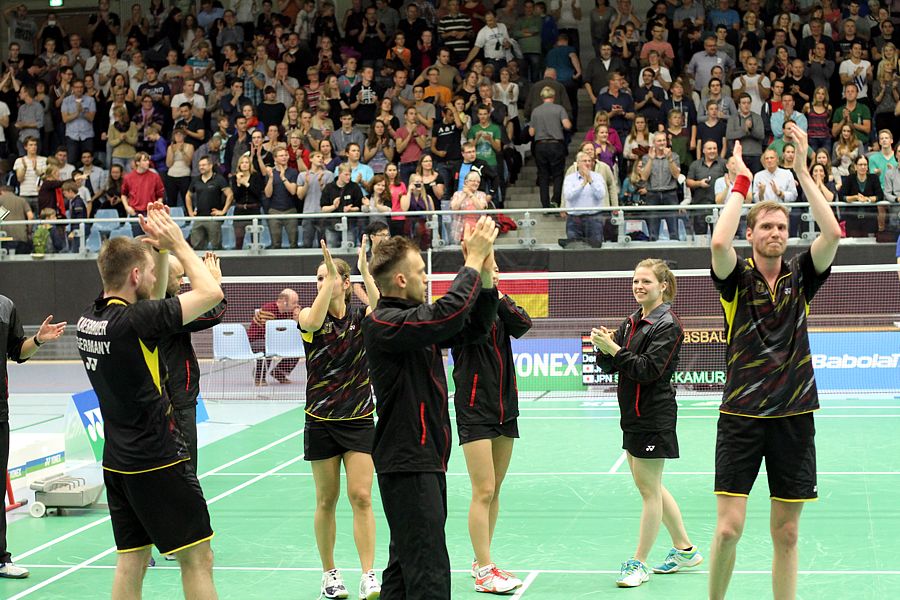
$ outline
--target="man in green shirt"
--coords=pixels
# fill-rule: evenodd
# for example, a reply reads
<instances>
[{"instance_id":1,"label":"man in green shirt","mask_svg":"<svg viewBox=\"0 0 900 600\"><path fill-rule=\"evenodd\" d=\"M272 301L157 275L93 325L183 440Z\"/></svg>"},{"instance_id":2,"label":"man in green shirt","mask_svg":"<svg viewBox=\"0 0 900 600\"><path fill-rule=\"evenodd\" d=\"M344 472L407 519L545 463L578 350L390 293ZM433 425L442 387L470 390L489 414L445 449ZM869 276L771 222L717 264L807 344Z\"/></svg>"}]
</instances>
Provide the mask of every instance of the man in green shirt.
<instances>
[{"instance_id":1,"label":"man in green shirt","mask_svg":"<svg viewBox=\"0 0 900 600\"><path fill-rule=\"evenodd\" d=\"M872 116L868 107L857 101L859 91L855 83L851 82L844 86L844 92L846 104L838 107L833 115L832 138L838 139L841 129L845 125L849 125L858 139L865 145L868 141L872 126Z\"/></svg>"},{"instance_id":2,"label":"man in green shirt","mask_svg":"<svg viewBox=\"0 0 900 600\"><path fill-rule=\"evenodd\" d=\"M498 163L497 157L502 148L502 133L500 127L495 123L490 120L490 111L488 107L482 104L477 108L478 123L472 126L468 133L468 139L474 141L476 145L476 152L477 158L483 160L490 166L496 170Z\"/></svg>"}]
</instances>

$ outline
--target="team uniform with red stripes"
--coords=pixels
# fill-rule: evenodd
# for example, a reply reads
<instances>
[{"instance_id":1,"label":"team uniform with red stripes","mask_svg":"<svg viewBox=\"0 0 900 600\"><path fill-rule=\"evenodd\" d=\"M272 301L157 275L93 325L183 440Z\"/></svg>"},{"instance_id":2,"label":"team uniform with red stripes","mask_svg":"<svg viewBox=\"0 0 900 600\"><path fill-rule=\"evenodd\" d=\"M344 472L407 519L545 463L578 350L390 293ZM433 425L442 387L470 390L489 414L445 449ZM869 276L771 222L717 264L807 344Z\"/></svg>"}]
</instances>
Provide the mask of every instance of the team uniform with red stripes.
<instances>
[{"instance_id":1,"label":"team uniform with red stripes","mask_svg":"<svg viewBox=\"0 0 900 600\"><path fill-rule=\"evenodd\" d=\"M679 352L684 339L684 333L680 322L672 311L670 303L663 303L644 318L640 309L626 319L615 332L614 340L622 349L614 356L597 353L597 363L605 373L618 372L618 386L617 393L621 416L620 423L623 433L623 448L636 458L679 458L679 451L676 430L677 408L672 377L678 362Z\"/></svg>"},{"instance_id":2,"label":"team uniform with red stripes","mask_svg":"<svg viewBox=\"0 0 900 600\"><path fill-rule=\"evenodd\" d=\"M519 413L518 396L514 359L509 336L519 339L531 328L532 322L528 313L508 296L504 296L498 306L497 314L489 332L485 335L452 349L454 365L455 401L457 428L460 445L483 439L493 439L500 436L519 438L517 419Z\"/></svg>"},{"instance_id":3,"label":"team uniform with red stripes","mask_svg":"<svg viewBox=\"0 0 900 600\"><path fill-rule=\"evenodd\" d=\"M461 335L476 337L489 330L497 312L498 296L495 289L481 291L481 274L473 268L462 268L446 294L433 304L420 304L411 300L382 296L375 310L363 320L363 332L371 379L377 401L378 421L376 425L373 454L384 510L391 532L388 564L383 573L382 597L429 600L450 600L450 566L444 531L447 513L446 470L452 443L447 386L441 348L455 345Z\"/></svg>"}]
</instances>

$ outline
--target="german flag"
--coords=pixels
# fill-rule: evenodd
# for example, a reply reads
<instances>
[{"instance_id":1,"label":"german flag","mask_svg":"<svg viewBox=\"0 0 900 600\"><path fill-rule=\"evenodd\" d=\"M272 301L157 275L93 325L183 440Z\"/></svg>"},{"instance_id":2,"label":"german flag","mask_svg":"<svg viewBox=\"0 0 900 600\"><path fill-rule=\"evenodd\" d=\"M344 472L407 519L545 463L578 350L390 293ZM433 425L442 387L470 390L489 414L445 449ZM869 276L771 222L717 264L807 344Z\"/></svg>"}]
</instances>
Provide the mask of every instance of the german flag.
<instances>
[{"instance_id":1,"label":"german flag","mask_svg":"<svg viewBox=\"0 0 900 600\"><path fill-rule=\"evenodd\" d=\"M541 277L541 273L535 273L533 279L528 280L518 279L504 281L502 273L499 285L499 289L505 294L510 296L517 304L525 309L532 318L545 318L549 316L549 280ZM436 300L446 293L452 282L444 281L434 281L432 285L433 300ZM518 272L516 276L522 276Z\"/></svg>"}]
</instances>

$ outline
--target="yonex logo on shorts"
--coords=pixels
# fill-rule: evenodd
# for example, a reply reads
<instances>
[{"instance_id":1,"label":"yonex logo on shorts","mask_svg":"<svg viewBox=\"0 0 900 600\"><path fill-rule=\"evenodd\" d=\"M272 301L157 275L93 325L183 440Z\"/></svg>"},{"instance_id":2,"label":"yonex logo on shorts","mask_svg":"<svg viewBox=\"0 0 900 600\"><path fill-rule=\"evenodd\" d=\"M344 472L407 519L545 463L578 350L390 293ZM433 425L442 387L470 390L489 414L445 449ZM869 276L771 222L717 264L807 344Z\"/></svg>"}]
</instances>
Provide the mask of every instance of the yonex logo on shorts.
<instances>
[{"instance_id":1,"label":"yonex logo on shorts","mask_svg":"<svg viewBox=\"0 0 900 600\"><path fill-rule=\"evenodd\" d=\"M647 452L651 452L655 450L655 445L648 445L645 450Z\"/></svg>"}]
</instances>

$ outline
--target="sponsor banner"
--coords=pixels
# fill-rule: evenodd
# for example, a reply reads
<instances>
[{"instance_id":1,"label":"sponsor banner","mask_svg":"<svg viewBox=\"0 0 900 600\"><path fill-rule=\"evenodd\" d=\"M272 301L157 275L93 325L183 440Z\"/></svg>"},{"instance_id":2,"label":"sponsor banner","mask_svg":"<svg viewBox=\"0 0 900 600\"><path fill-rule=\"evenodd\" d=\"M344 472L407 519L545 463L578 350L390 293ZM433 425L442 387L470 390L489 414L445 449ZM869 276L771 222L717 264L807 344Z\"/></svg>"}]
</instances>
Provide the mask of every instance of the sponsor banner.
<instances>
[{"instance_id":1,"label":"sponsor banner","mask_svg":"<svg viewBox=\"0 0 900 600\"><path fill-rule=\"evenodd\" d=\"M94 459L98 462L102 460L103 448L105 439L103 425L103 418L99 406L99 401L93 389L87 391L72 395L73 402L77 413L80 418L85 433L87 434Z\"/></svg>"},{"instance_id":2,"label":"sponsor banner","mask_svg":"<svg viewBox=\"0 0 900 600\"><path fill-rule=\"evenodd\" d=\"M80 419L83 430L88 439L94 460L98 462L102 461L104 443L105 439L103 418L99 406L99 401L93 389L72 395L73 404ZM209 416L202 397L198 395L196 411L198 424L208 420Z\"/></svg>"},{"instance_id":3,"label":"sponsor banner","mask_svg":"<svg viewBox=\"0 0 900 600\"><path fill-rule=\"evenodd\" d=\"M47 468L62 464L65 460L65 453L61 451L50 455L29 460L25 464L21 465L11 466L8 470L9 475L11 480L15 480Z\"/></svg>"},{"instance_id":4,"label":"sponsor banner","mask_svg":"<svg viewBox=\"0 0 900 600\"><path fill-rule=\"evenodd\" d=\"M823 391L840 390L873 390L900 391L900 331L887 332L810 333L810 342L818 389ZM586 387L617 385L618 375L603 373L596 363L596 352L587 334L579 338L531 338L511 340L520 391L535 391L582 390ZM725 384L725 335L722 330L686 330L673 383L697 390L720 390ZM448 381L452 391L452 357L449 357Z\"/></svg>"},{"instance_id":5,"label":"sponsor banner","mask_svg":"<svg viewBox=\"0 0 900 600\"><path fill-rule=\"evenodd\" d=\"M677 385L689 386L693 389L708 389L721 388L725 382L725 362L726 341L724 331L712 329L685 330L685 339L680 351L678 364L673 375L673 382ZM605 374L596 363L597 352L594 348L589 335L583 335L581 339L582 357L582 381L585 386L603 386L616 385L618 381L618 373Z\"/></svg>"},{"instance_id":6,"label":"sponsor banner","mask_svg":"<svg viewBox=\"0 0 900 600\"><path fill-rule=\"evenodd\" d=\"M518 391L571 391L583 389L581 363L582 357L580 340L573 338L564 339L552 338L528 338L519 340L512 339L512 347L517 376ZM452 354L448 354L448 381L451 395L453 391L452 370Z\"/></svg>"},{"instance_id":7,"label":"sponsor banner","mask_svg":"<svg viewBox=\"0 0 900 600\"><path fill-rule=\"evenodd\" d=\"M897 392L900 388L900 331L886 331L882 332L810 333L810 340L813 365L815 369L817 385L819 390L880 390Z\"/></svg>"}]
</instances>

